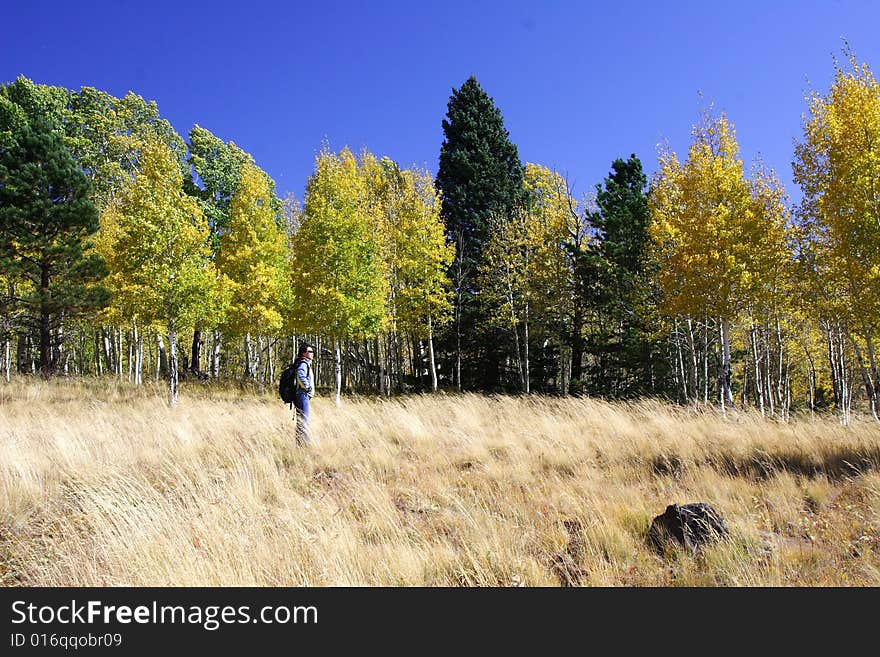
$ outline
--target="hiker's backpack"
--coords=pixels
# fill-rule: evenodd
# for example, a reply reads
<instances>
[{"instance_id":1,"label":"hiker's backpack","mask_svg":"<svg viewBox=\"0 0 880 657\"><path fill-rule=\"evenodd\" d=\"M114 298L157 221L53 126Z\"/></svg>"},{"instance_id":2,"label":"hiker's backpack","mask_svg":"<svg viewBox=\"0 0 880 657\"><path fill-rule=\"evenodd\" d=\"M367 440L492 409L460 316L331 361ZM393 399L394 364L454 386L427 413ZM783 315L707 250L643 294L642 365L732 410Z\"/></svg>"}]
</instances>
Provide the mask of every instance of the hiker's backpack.
<instances>
[{"instance_id":1,"label":"hiker's backpack","mask_svg":"<svg viewBox=\"0 0 880 657\"><path fill-rule=\"evenodd\" d=\"M282 400L288 404L292 404L294 400L297 386L296 372L300 362L298 358L294 363L285 368L281 374L279 385L279 394Z\"/></svg>"}]
</instances>

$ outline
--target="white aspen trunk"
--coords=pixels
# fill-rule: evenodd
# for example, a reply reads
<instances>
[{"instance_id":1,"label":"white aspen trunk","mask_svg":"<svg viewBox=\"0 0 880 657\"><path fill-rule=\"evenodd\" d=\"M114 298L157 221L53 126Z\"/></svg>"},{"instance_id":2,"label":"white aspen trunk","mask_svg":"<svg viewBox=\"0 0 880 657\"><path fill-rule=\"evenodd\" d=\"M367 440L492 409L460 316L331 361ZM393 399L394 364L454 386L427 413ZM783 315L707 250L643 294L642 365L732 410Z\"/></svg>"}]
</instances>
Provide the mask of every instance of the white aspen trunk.
<instances>
[{"instance_id":1,"label":"white aspen trunk","mask_svg":"<svg viewBox=\"0 0 880 657\"><path fill-rule=\"evenodd\" d=\"M139 387L142 383L143 355L143 337L137 326L137 322L133 322L133 335L136 347L134 382Z\"/></svg>"},{"instance_id":2,"label":"white aspen trunk","mask_svg":"<svg viewBox=\"0 0 880 657\"><path fill-rule=\"evenodd\" d=\"M708 346L709 342L708 337L708 318L704 319L703 336L703 401L705 405L708 405L709 399L709 388L708 365Z\"/></svg>"},{"instance_id":3,"label":"white aspen trunk","mask_svg":"<svg viewBox=\"0 0 880 657\"><path fill-rule=\"evenodd\" d=\"M128 383L132 383L133 375L135 345L131 336L127 341L128 350L127 367L127 379Z\"/></svg>"},{"instance_id":4,"label":"white aspen trunk","mask_svg":"<svg viewBox=\"0 0 880 657\"><path fill-rule=\"evenodd\" d=\"M123 330L120 328L114 330L114 338L117 343L116 353L117 355L117 375L119 380L121 381L124 373L123 358L123 349L124 345L123 340Z\"/></svg>"},{"instance_id":5,"label":"white aspen trunk","mask_svg":"<svg viewBox=\"0 0 880 657\"><path fill-rule=\"evenodd\" d=\"M335 402L338 408L341 404L342 371L342 362L340 341L338 338L334 338L334 355L335 377Z\"/></svg>"},{"instance_id":6,"label":"white aspen trunk","mask_svg":"<svg viewBox=\"0 0 880 657\"><path fill-rule=\"evenodd\" d=\"M214 336L212 352L211 369L211 376L214 378L218 378L220 369L220 358L222 339L222 335L219 330L214 330Z\"/></svg>"},{"instance_id":7,"label":"white aspen trunk","mask_svg":"<svg viewBox=\"0 0 880 657\"><path fill-rule=\"evenodd\" d=\"M268 342L267 364L268 366L268 380L271 382L275 380L275 366L273 356L273 351L277 343L277 340L273 340L271 337L267 338Z\"/></svg>"},{"instance_id":8,"label":"white aspen trunk","mask_svg":"<svg viewBox=\"0 0 880 657\"><path fill-rule=\"evenodd\" d=\"M177 342L174 321L170 319L169 324L169 356L168 361L170 402L171 406L176 406L178 399L178 369L176 344Z\"/></svg>"},{"instance_id":9,"label":"white aspen trunk","mask_svg":"<svg viewBox=\"0 0 880 657\"><path fill-rule=\"evenodd\" d=\"M758 356L758 352L756 332L756 327L753 323L750 333L750 341L752 349L754 369L756 396L758 400L760 410L762 417L765 417L765 412L763 390L761 375Z\"/></svg>"},{"instance_id":10,"label":"white aspen trunk","mask_svg":"<svg viewBox=\"0 0 880 657\"><path fill-rule=\"evenodd\" d=\"M769 408L769 414L775 418L776 410L775 397L772 392L773 387L772 382L772 361L768 339L765 331L762 335L762 360L764 363L764 381L762 386L766 401Z\"/></svg>"},{"instance_id":11,"label":"white aspen trunk","mask_svg":"<svg viewBox=\"0 0 880 657\"><path fill-rule=\"evenodd\" d=\"M837 345L839 365L841 376L842 419L843 426L848 426L850 421L850 404L851 394L849 378L846 367L845 350L845 339L843 333L842 327L838 326Z\"/></svg>"},{"instance_id":12,"label":"white aspen trunk","mask_svg":"<svg viewBox=\"0 0 880 657\"><path fill-rule=\"evenodd\" d=\"M157 363L155 379L158 384L161 374L163 368L163 364L166 365L165 369L167 369L167 361L164 340L160 332L157 331L156 339L157 347Z\"/></svg>"},{"instance_id":13,"label":"white aspen trunk","mask_svg":"<svg viewBox=\"0 0 880 657\"><path fill-rule=\"evenodd\" d=\"M244 378L247 379L253 378L252 375L252 365L251 342L250 333L248 332L245 336L245 367Z\"/></svg>"},{"instance_id":14,"label":"white aspen trunk","mask_svg":"<svg viewBox=\"0 0 880 657\"><path fill-rule=\"evenodd\" d=\"M729 329L729 322L727 318L720 318L720 328L722 348L722 362L721 385L721 404L722 412L726 414L726 408L733 408L733 404L731 387L732 372L731 353Z\"/></svg>"},{"instance_id":15,"label":"white aspen trunk","mask_svg":"<svg viewBox=\"0 0 880 657\"><path fill-rule=\"evenodd\" d=\"M107 372L108 374L115 373L115 364L113 358L113 349L106 328L102 328L101 330L103 349Z\"/></svg>"},{"instance_id":16,"label":"white aspen trunk","mask_svg":"<svg viewBox=\"0 0 880 657\"><path fill-rule=\"evenodd\" d=\"M700 394L699 390L698 367L698 361L696 347L696 341L694 336L693 323L692 318L688 317L687 321L688 331L687 335L688 339L688 343L691 355L692 367L691 386L693 393L695 403L698 403Z\"/></svg>"},{"instance_id":17,"label":"white aspen trunk","mask_svg":"<svg viewBox=\"0 0 880 657\"><path fill-rule=\"evenodd\" d=\"M386 339L377 336L375 340L375 347L378 371L378 386L380 395L384 397L388 396L385 381L385 360L382 347Z\"/></svg>"},{"instance_id":18,"label":"white aspen trunk","mask_svg":"<svg viewBox=\"0 0 880 657\"><path fill-rule=\"evenodd\" d=\"M776 388L779 405L782 409L783 416L785 415L784 390L784 347L780 322L777 315L775 322L778 357L777 380Z\"/></svg>"},{"instance_id":19,"label":"white aspen trunk","mask_svg":"<svg viewBox=\"0 0 880 657\"><path fill-rule=\"evenodd\" d=\"M4 363L5 377L8 384L11 380L11 348L10 339L7 337L5 341L4 356Z\"/></svg>"},{"instance_id":20,"label":"white aspen trunk","mask_svg":"<svg viewBox=\"0 0 880 657\"><path fill-rule=\"evenodd\" d=\"M683 401L687 405L689 402L689 397L687 383L687 375L684 362L681 335L679 331L678 319L676 317L674 321L675 343L680 372Z\"/></svg>"},{"instance_id":21,"label":"white aspen trunk","mask_svg":"<svg viewBox=\"0 0 880 657\"><path fill-rule=\"evenodd\" d=\"M52 371L54 372L61 367L61 358L65 355L64 340L64 330L63 313L61 319L55 333L55 342L51 351L51 355Z\"/></svg>"},{"instance_id":22,"label":"white aspen trunk","mask_svg":"<svg viewBox=\"0 0 880 657\"><path fill-rule=\"evenodd\" d=\"M100 377L103 373L103 364L101 356L101 345L100 334L97 330L95 333L94 354L96 366L96 372Z\"/></svg>"},{"instance_id":23,"label":"white aspen trunk","mask_svg":"<svg viewBox=\"0 0 880 657\"><path fill-rule=\"evenodd\" d=\"M833 333L830 326L825 327L827 338L827 354L832 381L832 385L836 410L840 407L839 381L839 377L833 341Z\"/></svg>"},{"instance_id":24,"label":"white aspen trunk","mask_svg":"<svg viewBox=\"0 0 880 657\"><path fill-rule=\"evenodd\" d=\"M428 343L429 361L431 373L431 380L432 392L437 392L438 388L438 384L435 360L432 321L430 314L428 317Z\"/></svg>"}]
</instances>

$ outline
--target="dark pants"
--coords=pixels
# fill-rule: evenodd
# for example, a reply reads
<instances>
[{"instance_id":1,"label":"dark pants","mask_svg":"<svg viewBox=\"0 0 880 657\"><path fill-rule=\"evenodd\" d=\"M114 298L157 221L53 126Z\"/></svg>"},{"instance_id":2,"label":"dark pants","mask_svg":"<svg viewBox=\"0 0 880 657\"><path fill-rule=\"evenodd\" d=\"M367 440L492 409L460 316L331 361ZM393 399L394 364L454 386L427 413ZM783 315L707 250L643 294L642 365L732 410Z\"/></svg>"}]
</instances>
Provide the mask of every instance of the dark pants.
<instances>
[{"instance_id":1,"label":"dark pants","mask_svg":"<svg viewBox=\"0 0 880 657\"><path fill-rule=\"evenodd\" d=\"M309 445L311 441L308 428L310 399L307 393L303 392L297 391L295 395L294 404L296 411L296 441L298 445Z\"/></svg>"}]
</instances>

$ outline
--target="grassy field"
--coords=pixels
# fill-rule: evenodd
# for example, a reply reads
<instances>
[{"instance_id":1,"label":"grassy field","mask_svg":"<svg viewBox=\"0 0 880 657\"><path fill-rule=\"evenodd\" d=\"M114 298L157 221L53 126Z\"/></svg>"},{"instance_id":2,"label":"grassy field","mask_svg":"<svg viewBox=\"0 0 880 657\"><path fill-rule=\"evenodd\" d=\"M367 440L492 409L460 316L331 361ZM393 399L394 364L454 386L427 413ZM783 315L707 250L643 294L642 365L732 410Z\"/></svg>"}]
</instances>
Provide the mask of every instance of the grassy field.
<instances>
[{"instance_id":1,"label":"grassy field","mask_svg":"<svg viewBox=\"0 0 880 657\"><path fill-rule=\"evenodd\" d=\"M277 585L602 586L880 585L880 425L863 419L846 428L830 417L778 423L747 412L730 417L657 403L609 404L592 400L439 395L391 400L345 399L339 409L327 397L314 399L312 427L319 444L307 449L295 447L290 411L272 396L231 390L197 393L185 388L178 408L167 407L164 388L137 389L108 382L20 381L0 385L0 585ZM651 519L672 503L710 502L727 521L732 537L694 556L679 550L659 557L644 540Z\"/></svg>"}]
</instances>

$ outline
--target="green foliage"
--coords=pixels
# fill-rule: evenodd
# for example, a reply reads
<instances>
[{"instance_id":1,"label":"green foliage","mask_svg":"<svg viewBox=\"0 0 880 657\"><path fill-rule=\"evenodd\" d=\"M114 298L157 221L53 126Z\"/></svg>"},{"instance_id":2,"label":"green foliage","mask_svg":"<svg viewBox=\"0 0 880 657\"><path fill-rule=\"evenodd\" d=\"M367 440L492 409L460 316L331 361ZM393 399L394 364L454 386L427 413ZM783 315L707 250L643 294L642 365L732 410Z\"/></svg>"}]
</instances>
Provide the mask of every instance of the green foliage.
<instances>
[{"instance_id":1,"label":"green foliage","mask_svg":"<svg viewBox=\"0 0 880 657\"><path fill-rule=\"evenodd\" d=\"M7 312L18 313L30 318L40 331L41 370L49 375L55 366L50 361L50 332L60 324L62 316L72 317L93 312L107 303L108 292L96 283L105 275L104 262L97 254L88 252L88 241L98 228L98 211L89 199L90 186L87 178L75 165L60 135L49 122L36 117L24 124L13 119L19 114L13 111L6 114L0 130L7 136L0 148L0 264L7 292Z\"/></svg>"},{"instance_id":2,"label":"green foliage","mask_svg":"<svg viewBox=\"0 0 880 657\"><path fill-rule=\"evenodd\" d=\"M87 174L92 184L91 191L92 199L101 211L135 173L142 143L146 140L158 140L166 144L173 152L181 172L187 169L185 144L167 120L161 118L156 104L130 92L120 99L91 87L84 87L78 92L59 87L36 84L22 75L13 82L0 88L0 114L9 115L19 124L37 120L45 121L63 133L66 145L79 168Z\"/></svg>"},{"instance_id":3,"label":"green foliage","mask_svg":"<svg viewBox=\"0 0 880 657\"><path fill-rule=\"evenodd\" d=\"M436 184L443 200L442 212L448 240L456 245L456 257L449 272L456 296L456 321L445 334L445 351L461 351L465 376L482 388L496 388L500 383L501 346L497 333L482 330L492 325L488 318L492 310L479 302L479 287L476 280L477 270L491 235L492 227L499 219L521 211L527 199L523 184L524 172L516 146L511 142L499 110L472 75L459 89L453 89L442 125L445 138L441 146Z\"/></svg>"},{"instance_id":4,"label":"green foliage","mask_svg":"<svg viewBox=\"0 0 880 657\"><path fill-rule=\"evenodd\" d=\"M648 232L651 218L647 195L647 180L638 157L634 153L626 160L616 158L603 185L596 186L596 209L587 215L587 222L595 230L594 238L578 256L577 274L581 277L580 287L586 294L596 320L592 327L588 347L592 360L589 387L594 393L614 397L625 397L660 392L664 387L657 377L659 345L652 336L656 329L657 296L651 285L650 237Z\"/></svg>"},{"instance_id":5,"label":"green foliage","mask_svg":"<svg viewBox=\"0 0 880 657\"><path fill-rule=\"evenodd\" d=\"M445 138L441 147L436 184L443 198L442 214L449 235L463 234L471 249L466 257L478 261L483 246L488 240L493 217L508 215L525 201L523 185L524 171L515 145L511 142L499 110L474 77L470 77L459 90L454 90L449 100L446 117L442 123Z\"/></svg>"},{"instance_id":6,"label":"green foliage","mask_svg":"<svg viewBox=\"0 0 880 657\"><path fill-rule=\"evenodd\" d=\"M276 219L280 217L282 210L282 204L276 193L275 183L270 176L256 166L254 158L232 142L224 142L206 129L197 125L189 132L189 148L190 156L184 183L186 191L198 199L210 226L212 247L215 253L219 247L220 237L229 227L231 202L239 187L242 169L247 165L254 167L265 180L269 190L269 204Z\"/></svg>"}]
</instances>

